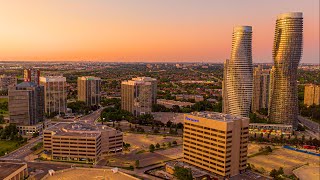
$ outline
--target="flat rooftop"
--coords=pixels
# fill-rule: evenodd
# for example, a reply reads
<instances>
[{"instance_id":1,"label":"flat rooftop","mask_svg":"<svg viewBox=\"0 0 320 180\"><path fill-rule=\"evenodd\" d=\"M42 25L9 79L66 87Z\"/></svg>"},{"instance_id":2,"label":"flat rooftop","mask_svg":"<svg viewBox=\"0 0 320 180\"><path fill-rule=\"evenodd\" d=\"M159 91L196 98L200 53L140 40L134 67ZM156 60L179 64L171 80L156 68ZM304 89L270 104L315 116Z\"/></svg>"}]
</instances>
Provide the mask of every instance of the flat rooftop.
<instances>
[{"instance_id":1,"label":"flat rooftop","mask_svg":"<svg viewBox=\"0 0 320 180\"><path fill-rule=\"evenodd\" d=\"M217 112L203 111L201 112L191 112L190 115L191 115L203 118L219 121L226 122L230 122L244 119L246 117L232 115L228 114L221 113ZM188 115L187 113L186 116Z\"/></svg>"},{"instance_id":2,"label":"flat rooftop","mask_svg":"<svg viewBox=\"0 0 320 180\"><path fill-rule=\"evenodd\" d=\"M60 136L76 136L91 137L95 137L99 135L100 133L99 129L96 127L90 124L81 123L75 122L76 123L60 122L62 123L57 123L57 124L45 130L46 131L51 131L55 132L55 135Z\"/></svg>"},{"instance_id":3,"label":"flat rooftop","mask_svg":"<svg viewBox=\"0 0 320 180\"><path fill-rule=\"evenodd\" d=\"M99 179L118 180L137 180L139 179L121 172L119 172L113 173L111 169L102 169L90 168L92 169L84 168L77 168L75 169L69 169L56 172L55 172L53 176L49 176L44 179L49 180L65 179L70 180L95 180Z\"/></svg>"},{"instance_id":4,"label":"flat rooftop","mask_svg":"<svg viewBox=\"0 0 320 180\"><path fill-rule=\"evenodd\" d=\"M20 168L24 166L26 166L26 164L22 163L18 163L4 162L0 162L0 179L3 179L10 175Z\"/></svg>"}]
</instances>

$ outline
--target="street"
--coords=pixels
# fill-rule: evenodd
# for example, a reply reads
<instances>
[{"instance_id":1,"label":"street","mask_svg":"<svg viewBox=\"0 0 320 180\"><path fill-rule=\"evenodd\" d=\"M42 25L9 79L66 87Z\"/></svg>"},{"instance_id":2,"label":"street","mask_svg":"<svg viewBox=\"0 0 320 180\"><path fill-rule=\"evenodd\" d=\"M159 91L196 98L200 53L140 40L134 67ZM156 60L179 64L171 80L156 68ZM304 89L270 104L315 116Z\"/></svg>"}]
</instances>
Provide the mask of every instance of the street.
<instances>
[{"instance_id":1,"label":"street","mask_svg":"<svg viewBox=\"0 0 320 180\"><path fill-rule=\"evenodd\" d=\"M320 133L320 125L318 123L314 122L313 121L301 116L298 116L298 121L304 125L311 131L313 131L310 133L314 133L314 136L319 137Z\"/></svg>"}]
</instances>

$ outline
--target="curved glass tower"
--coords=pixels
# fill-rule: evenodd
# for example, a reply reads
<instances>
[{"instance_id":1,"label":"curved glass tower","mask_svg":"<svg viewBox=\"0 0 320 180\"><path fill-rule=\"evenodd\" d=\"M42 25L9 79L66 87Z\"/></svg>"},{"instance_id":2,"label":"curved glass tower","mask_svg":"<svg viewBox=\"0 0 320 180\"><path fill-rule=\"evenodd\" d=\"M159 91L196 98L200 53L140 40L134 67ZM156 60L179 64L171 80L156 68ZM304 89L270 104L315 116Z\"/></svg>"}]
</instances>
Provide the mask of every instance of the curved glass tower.
<instances>
[{"instance_id":1,"label":"curved glass tower","mask_svg":"<svg viewBox=\"0 0 320 180\"><path fill-rule=\"evenodd\" d=\"M295 129L297 126L298 104L297 89L297 70L299 62L301 58L302 52L303 28L303 18L302 13L298 12L291 13L285 13L278 16L276 23L274 43L273 52L273 57L275 70L274 71L274 78L272 94L270 108L270 120L276 122L287 124L291 124Z\"/></svg>"},{"instance_id":2,"label":"curved glass tower","mask_svg":"<svg viewBox=\"0 0 320 180\"><path fill-rule=\"evenodd\" d=\"M225 68L227 68L224 74L224 89L225 87L224 94L225 92L224 99L227 103L224 108L224 112L229 114L242 116L244 117L248 117L250 109L252 97L252 83L253 79L252 54L252 26L238 26L234 27L232 41L232 47L231 56L230 60L225 62Z\"/></svg>"}]
</instances>

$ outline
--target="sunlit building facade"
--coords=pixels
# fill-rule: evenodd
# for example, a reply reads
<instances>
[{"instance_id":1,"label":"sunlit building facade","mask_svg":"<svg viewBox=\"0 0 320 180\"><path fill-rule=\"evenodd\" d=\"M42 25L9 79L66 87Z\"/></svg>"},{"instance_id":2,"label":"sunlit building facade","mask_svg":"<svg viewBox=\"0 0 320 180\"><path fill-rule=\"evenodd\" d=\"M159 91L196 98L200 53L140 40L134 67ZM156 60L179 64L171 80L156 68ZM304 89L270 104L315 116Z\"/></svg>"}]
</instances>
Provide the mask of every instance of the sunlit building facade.
<instances>
[{"instance_id":1,"label":"sunlit building facade","mask_svg":"<svg viewBox=\"0 0 320 180\"><path fill-rule=\"evenodd\" d=\"M234 176L244 171L245 171L247 162L249 128L249 118L245 117L213 112L192 112L194 113L184 115L183 147L183 161L187 163L210 172L220 177L229 177Z\"/></svg>"},{"instance_id":2,"label":"sunlit building facade","mask_svg":"<svg viewBox=\"0 0 320 180\"><path fill-rule=\"evenodd\" d=\"M295 129L297 126L298 107L297 84L297 70L301 57L302 53L303 33L303 17L302 13L298 12L291 13L285 13L278 16L276 23L274 43L273 52L273 57L275 70L274 73L274 82L271 99L270 112L269 116L271 121L281 123L288 124L292 124Z\"/></svg>"},{"instance_id":3,"label":"sunlit building facade","mask_svg":"<svg viewBox=\"0 0 320 180\"><path fill-rule=\"evenodd\" d=\"M78 100L86 102L87 105L91 106L100 104L101 94L100 95L101 87L101 78L97 77L89 76L84 76L82 77L78 77L77 83L78 93Z\"/></svg>"},{"instance_id":4,"label":"sunlit building facade","mask_svg":"<svg viewBox=\"0 0 320 180\"><path fill-rule=\"evenodd\" d=\"M141 79L136 79L134 78L133 80L123 81L121 84L121 107L122 109L130 112L137 116L138 115L147 114L151 113L152 109L152 106L155 95L153 95L156 91L152 82L152 81Z\"/></svg>"},{"instance_id":5,"label":"sunlit building facade","mask_svg":"<svg viewBox=\"0 0 320 180\"><path fill-rule=\"evenodd\" d=\"M304 104L307 106L315 105L319 105L320 103L320 85L310 84L306 85L305 84L304 95Z\"/></svg>"},{"instance_id":6,"label":"sunlit building facade","mask_svg":"<svg viewBox=\"0 0 320 180\"><path fill-rule=\"evenodd\" d=\"M224 65L226 68L224 71L223 96L225 101L223 111L224 109L224 113L228 113L233 115L237 115L245 117L248 117L250 109L252 98L252 83L253 79L252 60L252 26L238 26L233 29L232 48L231 56L230 60L226 60Z\"/></svg>"},{"instance_id":7,"label":"sunlit building facade","mask_svg":"<svg viewBox=\"0 0 320 180\"><path fill-rule=\"evenodd\" d=\"M56 114L66 113L67 107L67 95L66 82L66 78L61 76L47 76L45 77L40 77L40 83L43 87L44 85L45 99L45 111L47 115Z\"/></svg>"},{"instance_id":8,"label":"sunlit building facade","mask_svg":"<svg viewBox=\"0 0 320 180\"><path fill-rule=\"evenodd\" d=\"M37 69L25 69L24 72L24 81L27 82L32 82L36 84L39 84L40 80L40 71Z\"/></svg>"}]
</instances>

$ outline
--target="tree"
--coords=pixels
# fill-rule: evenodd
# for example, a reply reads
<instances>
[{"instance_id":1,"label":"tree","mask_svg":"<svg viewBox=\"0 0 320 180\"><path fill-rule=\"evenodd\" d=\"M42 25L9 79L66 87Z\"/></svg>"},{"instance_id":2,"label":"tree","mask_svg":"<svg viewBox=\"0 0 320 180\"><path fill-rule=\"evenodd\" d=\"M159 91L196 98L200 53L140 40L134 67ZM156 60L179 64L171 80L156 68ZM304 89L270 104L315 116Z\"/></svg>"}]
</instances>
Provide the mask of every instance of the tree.
<instances>
[{"instance_id":1,"label":"tree","mask_svg":"<svg viewBox=\"0 0 320 180\"><path fill-rule=\"evenodd\" d=\"M177 141L173 141L172 143L175 147L177 145Z\"/></svg>"},{"instance_id":2,"label":"tree","mask_svg":"<svg viewBox=\"0 0 320 180\"><path fill-rule=\"evenodd\" d=\"M2 115L0 115L0 124L4 124L5 123L4 118L4 116Z\"/></svg>"},{"instance_id":3,"label":"tree","mask_svg":"<svg viewBox=\"0 0 320 180\"><path fill-rule=\"evenodd\" d=\"M175 166L174 173L173 175L179 180L193 180L192 174L191 170L186 168Z\"/></svg>"},{"instance_id":4,"label":"tree","mask_svg":"<svg viewBox=\"0 0 320 180\"><path fill-rule=\"evenodd\" d=\"M135 161L135 166L138 167L139 167L140 163L140 161L138 160Z\"/></svg>"},{"instance_id":5,"label":"tree","mask_svg":"<svg viewBox=\"0 0 320 180\"><path fill-rule=\"evenodd\" d=\"M165 148L166 146L166 144L164 143L162 143L162 147Z\"/></svg>"},{"instance_id":6,"label":"tree","mask_svg":"<svg viewBox=\"0 0 320 180\"><path fill-rule=\"evenodd\" d=\"M283 167L280 167L277 172L278 176L279 175L285 174L284 173Z\"/></svg>"},{"instance_id":7,"label":"tree","mask_svg":"<svg viewBox=\"0 0 320 180\"><path fill-rule=\"evenodd\" d=\"M172 146L171 142L168 142L168 147L171 147Z\"/></svg>"},{"instance_id":8,"label":"tree","mask_svg":"<svg viewBox=\"0 0 320 180\"><path fill-rule=\"evenodd\" d=\"M155 147L152 143L149 147L149 151L152 152L154 152L155 148Z\"/></svg>"},{"instance_id":9,"label":"tree","mask_svg":"<svg viewBox=\"0 0 320 180\"><path fill-rule=\"evenodd\" d=\"M278 174L276 169L273 169L271 170L269 175L274 178L275 178L279 175Z\"/></svg>"},{"instance_id":10,"label":"tree","mask_svg":"<svg viewBox=\"0 0 320 180\"><path fill-rule=\"evenodd\" d=\"M158 149L160 148L160 144L158 142L156 145L157 150Z\"/></svg>"}]
</instances>

